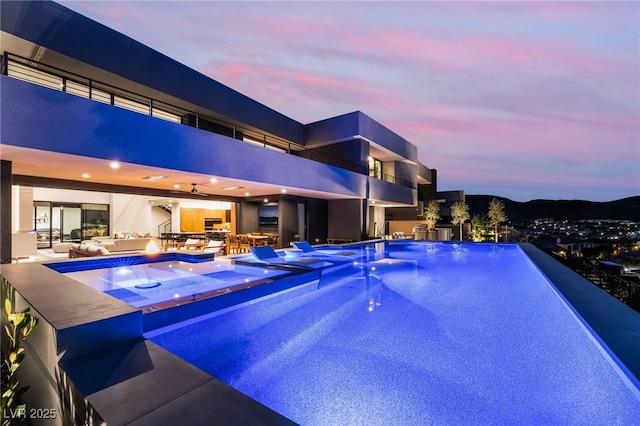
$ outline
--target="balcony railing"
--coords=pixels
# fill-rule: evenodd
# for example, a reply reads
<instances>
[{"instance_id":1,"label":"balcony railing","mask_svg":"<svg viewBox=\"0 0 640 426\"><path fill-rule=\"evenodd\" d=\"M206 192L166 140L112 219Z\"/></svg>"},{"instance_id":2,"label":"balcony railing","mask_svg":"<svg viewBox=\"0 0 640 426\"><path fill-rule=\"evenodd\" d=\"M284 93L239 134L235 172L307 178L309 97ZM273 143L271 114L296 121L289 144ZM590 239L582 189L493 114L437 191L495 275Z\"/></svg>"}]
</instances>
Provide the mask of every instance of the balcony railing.
<instances>
[{"instance_id":1,"label":"balcony railing","mask_svg":"<svg viewBox=\"0 0 640 426\"><path fill-rule=\"evenodd\" d=\"M361 174L367 174L367 163L365 162L358 164L338 158L316 150L308 149L303 149L305 150L293 151L291 153L298 156L312 160L355 172Z\"/></svg>"},{"instance_id":2,"label":"balcony railing","mask_svg":"<svg viewBox=\"0 0 640 426\"><path fill-rule=\"evenodd\" d=\"M633 309L640 312L640 283L634 281L622 275L614 274L599 267L592 261L582 258L568 258L560 256L551 250L545 249L545 252L551 255L552 257L581 275L595 285L606 291L608 293Z\"/></svg>"},{"instance_id":3,"label":"balcony railing","mask_svg":"<svg viewBox=\"0 0 640 426\"><path fill-rule=\"evenodd\" d=\"M378 178L387 182L404 186L412 188L415 188L415 185L411 182L407 180L400 178L394 176L386 173L382 173L380 177L378 177Z\"/></svg>"},{"instance_id":4,"label":"balcony railing","mask_svg":"<svg viewBox=\"0 0 640 426\"><path fill-rule=\"evenodd\" d=\"M157 100L51 66L34 61L5 51L1 58L2 74L18 79L89 99L169 121L228 136L244 142L294 155L362 174L368 174L368 166L366 162L358 164L282 139L206 116ZM382 180L401 185L415 188L414 183L385 174Z\"/></svg>"}]
</instances>

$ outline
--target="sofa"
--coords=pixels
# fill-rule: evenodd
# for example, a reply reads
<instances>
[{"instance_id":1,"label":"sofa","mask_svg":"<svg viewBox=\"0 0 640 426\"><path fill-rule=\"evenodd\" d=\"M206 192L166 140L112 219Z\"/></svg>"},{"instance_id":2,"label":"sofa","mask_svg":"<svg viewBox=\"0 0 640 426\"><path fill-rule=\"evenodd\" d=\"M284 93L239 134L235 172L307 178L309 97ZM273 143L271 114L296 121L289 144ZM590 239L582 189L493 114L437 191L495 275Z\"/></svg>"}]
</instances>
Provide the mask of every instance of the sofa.
<instances>
[{"instance_id":1,"label":"sofa","mask_svg":"<svg viewBox=\"0 0 640 426\"><path fill-rule=\"evenodd\" d=\"M110 252L131 251L141 251L145 250L147 246L154 238L131 238L117 239L101 237L95 237L90 240L82 241L81 244L94 245L98 245L107 248Z\"/></svg>"},{"instance_id":2,"label":"sofa","mask_svg":"<svg viewBox=\"0 0 640 426\"><path fill-rule=\"evenodd\" d=\"M98 244L93 244L73 243L69 248L69 258L90 257L107 255L111 254L108 249Z\"/></svg>"},{"instance_id":3,"label":"sofa","mask_svg":"<svg viewBox=\"0 0 640 426\"><path fill-rule=\"evenodd\" d=\"M93 237L96 239L82 241L81 243L71 244L69 248L69 258L88 257L106 255L122 252L144 251L153 238L135 238L113 239L102 237Z\"/></svg>"}]
</instances>

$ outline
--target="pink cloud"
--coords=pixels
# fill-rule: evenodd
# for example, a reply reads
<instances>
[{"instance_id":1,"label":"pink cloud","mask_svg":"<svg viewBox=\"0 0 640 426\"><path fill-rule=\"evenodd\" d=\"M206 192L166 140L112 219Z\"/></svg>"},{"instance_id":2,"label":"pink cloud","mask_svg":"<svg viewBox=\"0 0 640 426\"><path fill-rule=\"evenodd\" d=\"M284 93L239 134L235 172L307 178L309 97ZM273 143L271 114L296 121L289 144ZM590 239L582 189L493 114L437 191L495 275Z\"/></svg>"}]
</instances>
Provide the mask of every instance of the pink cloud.
<instances>
[{"instance_id":1,"label":"pink cloud","mask_svg":"<svg viewBox=\"0 0 640 426\"><path fill-rule=\"evenodd\" d=\"M104 22L140 41L301 122L310 122L359 109L416 145L424 165L440 169L439 182L446 187L472 188L476 185L522 192L525 187L549 193L562 183L581 190L580 185L597 190L608 186L637 194L640 127L638 17L639 3L623 2L417 2L403 8L391 2L292 3L265 2L245 3L206 2L192 9L179 2L79 3L68 3L104 17Z\"/></svg>"},{"instance_id":2,"label":"pink cloud","mask_svg":"<svg viewBox=\"0 0 640 426\"><path fill-rule=\"evenodd\" d=\"M248 65L244 64L231 63L223 65L221 68L215 68L215 73L220 76L219 78L229 81L239 80L252 73L252 67ZM204 70L206 74L208 70Z\"/></svg>"}]
</instances>

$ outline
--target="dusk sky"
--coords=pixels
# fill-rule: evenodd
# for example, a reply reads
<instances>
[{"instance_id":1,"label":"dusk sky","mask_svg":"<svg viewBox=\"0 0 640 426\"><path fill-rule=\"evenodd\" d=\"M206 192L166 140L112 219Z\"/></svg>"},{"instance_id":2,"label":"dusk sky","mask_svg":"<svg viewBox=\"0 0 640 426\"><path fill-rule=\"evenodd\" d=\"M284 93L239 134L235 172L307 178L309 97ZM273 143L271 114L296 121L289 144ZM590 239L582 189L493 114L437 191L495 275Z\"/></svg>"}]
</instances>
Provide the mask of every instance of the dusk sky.
<instances>
[{"instance_id":1,"label":"dusk sky","mask_svg":"<svg viewBox=\"0 0 640 426\"><path fill-rule=\"evenodd\" d=\"M438 171L438 191L463 189L466 194L491 194L521 201L543 198L606 201L640 195L640 2L481 2L308 2L137 1L133 2L59 1L63 5L124 34L300 122L307 123L359 110L419 147L419 162Z\"/></svg>"}]
</instances>

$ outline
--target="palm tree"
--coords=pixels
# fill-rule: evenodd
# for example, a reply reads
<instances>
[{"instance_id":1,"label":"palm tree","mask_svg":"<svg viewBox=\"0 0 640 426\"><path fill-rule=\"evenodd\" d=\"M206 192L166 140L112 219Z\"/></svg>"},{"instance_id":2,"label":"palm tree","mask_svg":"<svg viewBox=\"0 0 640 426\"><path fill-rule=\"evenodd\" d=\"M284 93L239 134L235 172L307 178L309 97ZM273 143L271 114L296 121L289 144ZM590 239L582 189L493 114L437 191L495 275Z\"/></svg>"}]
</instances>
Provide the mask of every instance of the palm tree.
<instances>
[{"instance_id":1,"label":"palm tree","mask_svg":"<svg viewBox=\"0 0 640 426\"><path fill-rule=\"evenodd\" d=\"M470 219L469 206L463 201L457 201L451 205L451 211L452 221L451 221L454 225L459 224L460 228L460 242L463 238L463 224L466 220Z\"/></svg>"},{"instance_id":2,"label":"palm tree","mask_svg":"<svg viewBox=\"0 0 640 426\"><path fill-rule=\"evenodd\" d=\"M488 216L490 224L494 227L495 242L498 242L498 228L499 224L507 220L507 217L504 211L504 205L502 201L495 198L489 204Z\"/></svg>"}]
</instances>

